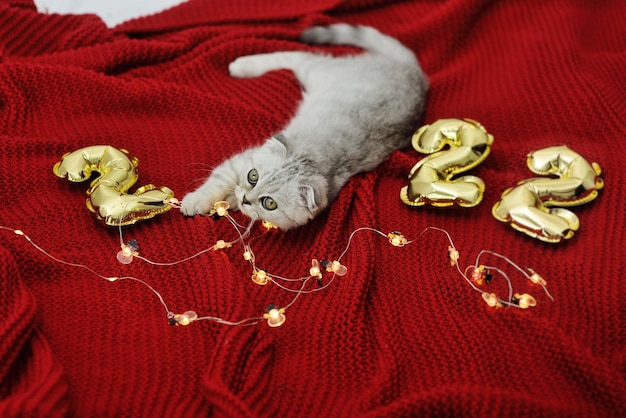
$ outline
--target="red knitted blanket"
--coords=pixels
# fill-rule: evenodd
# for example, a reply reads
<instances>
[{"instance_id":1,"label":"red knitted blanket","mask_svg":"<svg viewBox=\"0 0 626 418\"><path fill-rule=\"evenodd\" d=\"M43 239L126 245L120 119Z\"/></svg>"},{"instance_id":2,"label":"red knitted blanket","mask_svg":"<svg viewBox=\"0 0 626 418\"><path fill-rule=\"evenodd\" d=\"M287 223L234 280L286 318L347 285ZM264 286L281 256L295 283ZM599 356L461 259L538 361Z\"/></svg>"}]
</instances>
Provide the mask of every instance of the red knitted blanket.
<instances>
[{"instance_id":1,"label":"red knitted blanket","mask_svg":"<svg viewBox=\"0 0 626 418\"><path fill-rule=\"evenodd\" d=\"M624 1L527 0L509 1L469 0L388 2L376 0L271 1L190 1L171 10L109 29L95 16L40 15L28 0L0 1L0 191L0 376L0 416L277 416L312 417L341 416L626 416L626 322L623 250L625 219L624 169L626 37ZM408 207L398 198L412 167L424 156L411 149L397 151L375 171L352 178L329 210L304 227L289 232L252 230L256 263L271 275L289 278L308 276L312 259L334 260L341 256L347 275L306 282L306 290L320 290L296 296L274 283L256 286L240 246L205 253L180 264L159 267L137 259L127 266L116 261L121 231L104 225L84 206L88 185L57 178L51 168L65 153L93 145L111 145L139 158L139 185L169 186L179 199L199 185L214 165L282 128L302 97L294 76L284 70L251 80L230 79L226 65L240 55L305 47L296 38L305 27L336 22L370 25L395 37L416 52L431 82L424 124L443 118L471 118L481 122L495 138L489 158L470 172L485 182L484 201L474 208L445 209ZM562 144L601 166L605 186L594 201L572 208L581 225L572 238L553 245L530 237L493 218L492 209L504 190L535 175L525 166L528 152ZM136 239L141 257L162 263L180 260L238 235L227 219L204 217L186 218L175 209L123 229L123 241ZM445 229L455 243L462 271L485 249L502 254L525 270L529 266L544 277L553 300L505 259L488 254L482 256L493 277L479 288L509 301L505 272L515 292L533 294L538 305L529 309L490 307L449 261L447 235L431 226ZM209 320L171 327L167 312L188 311L233 322L259 317L258 324L236 326ZM263 317L267 306L287 307L283 326L270 328ZM385 234L396 230L413 242L401 247L391 246ZM346 53L341 47L317 47L329 53ZM103 280L128 276L143 280ZM295 290L301 285L276 281Z\"/></svg>"}]
</instances>

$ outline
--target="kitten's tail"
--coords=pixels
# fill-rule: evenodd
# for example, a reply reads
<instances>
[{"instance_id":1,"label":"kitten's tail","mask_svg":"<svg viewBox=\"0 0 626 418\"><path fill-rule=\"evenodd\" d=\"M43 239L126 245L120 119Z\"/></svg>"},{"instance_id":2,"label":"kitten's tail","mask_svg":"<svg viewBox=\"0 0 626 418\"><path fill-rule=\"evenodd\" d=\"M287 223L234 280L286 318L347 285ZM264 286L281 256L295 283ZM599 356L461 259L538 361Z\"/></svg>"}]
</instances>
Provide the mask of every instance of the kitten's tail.
<instances>
[{"instance_id":1,"label":"kitten's tail","mask_svg":"<svg viewBox=\"0 0 626 418\"><path fill-rule=\"evenodd\" d=\"M417 64L417 60L412 51L395 39L382 33L372 27L356 25L358 26L340 23L327 26L318 26L312 27L304 31L301 35L301 40L306 43L313 44L324 44L353 45L364 49L370 52L383 55L401 63L412 64Z\"/></svg>"}]
</instances>

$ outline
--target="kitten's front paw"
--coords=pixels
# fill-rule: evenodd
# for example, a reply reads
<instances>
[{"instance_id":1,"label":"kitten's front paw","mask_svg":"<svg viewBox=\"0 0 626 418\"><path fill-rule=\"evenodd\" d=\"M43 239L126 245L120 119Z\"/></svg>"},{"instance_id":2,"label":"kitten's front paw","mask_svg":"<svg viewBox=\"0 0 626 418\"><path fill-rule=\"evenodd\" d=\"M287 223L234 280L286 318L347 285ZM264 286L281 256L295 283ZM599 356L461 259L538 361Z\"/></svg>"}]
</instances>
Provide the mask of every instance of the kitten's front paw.
<instances>
[{"instance_id":1,"label":"kitten's front paw","mask_svg":"<svg viewBox=\"0 0 626 418\"><path fill-rule=\"evenodd\" d=\"M199 214L205 214L209 212L212 208L214 204L204 193L197 192L193 192L186 195L183 199L181 203L181 212L186 216L193 216Z\"/></svg>"},{"instance_id":2,"label":"kitten's front paw","mask_svg":"<svg viewBox=\"0 0 626 418\"><path fill-rule=\"evenodd\" d=\"M264 71L256 64L257 58L254 56L243 56L236 59L229 64L229 72L232 77L239 78L243 78L256 77L263 74Z\"/></svg>"}]
</instances>

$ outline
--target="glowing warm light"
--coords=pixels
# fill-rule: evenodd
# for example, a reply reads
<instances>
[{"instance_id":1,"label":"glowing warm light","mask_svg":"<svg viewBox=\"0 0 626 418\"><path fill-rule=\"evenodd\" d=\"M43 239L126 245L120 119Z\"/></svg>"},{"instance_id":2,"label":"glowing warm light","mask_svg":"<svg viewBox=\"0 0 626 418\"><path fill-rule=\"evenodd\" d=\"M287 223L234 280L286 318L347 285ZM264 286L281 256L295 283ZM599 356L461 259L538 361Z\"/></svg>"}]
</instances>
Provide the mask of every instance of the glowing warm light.
<instances>
[{"instance_id":1,"label":"glowing warm light","mask_svg":"<svg viewBox=\"0 0 626 418\"><path fill-rule=\"evenodd\" d=\"M139 254L138 253L135 247L131 245L123 244L121 246L122 249L115 255L118 261L123 264L129 264L133 261L133 257Z\"/></svg>"},{"instance_id":2,"label":"glowing warm light","mask_svg":"<svg viewBox=\"0 0 626 418\"><path fill-rule=\"evenodd\" d=\"M265 285L272 280L279 288L295 293L294 299L282 309L270 304L263 315L271 328L281 326L286 320L285 312L301 294L308 294L326 288L332 281L324 284L322 280L325 270L336 276L344 276L348 269L338 260L327 259L321 260L311 259L310 276L291 279L278 276L271 276L264 270L258 268L255 264L255 256L247 240L252 223L247 230L236 240L230 243L219 239L213 247L215 250L227 248L240 241L243 247L243 258L251 263L252 271L251 280L256 284ZM497 272L507 280L511 295L513 291L511 281L507 275L496 266L487 268L479 262L483 254L495 255L513 266L533 283L541 285L550 299L554 300L545 287L546 282L540 275L528 267L528 273L506 257L488 250L482 250L476 259L476 265L469 266L464 270L456 269L475 291L480 292L484 301L491 307L513 306L522 309L536 306L537 302L532 295L516 293L507 300L499 299L495 293L485 292L473 284L490 283L492 276L490 269ZM142 284L156 294L167 311L167 317L170 325L185 326L197 320L207 320L234 326L259 322L259 316L236 321L231 321L211 316L199 316L195 311L187 311L182 314L176 314L169 310L160 293L148 283L135 277L125 276L104 276L85 265L67 262L56 258L35 244L20 230L13 230L0 225L0 230L8 230L26 238L36 249L59 263L86 269L101 278L110 282L125 280L133 280ZM340 259L347 253L353 236L359 231L371 231L388 238L392 245L399 247L412 243L399 232L395 231L387 234L376 229L363 227L353 231L348 240L347 246L339 258ZM117 255L118 261L128 265L138 253L139 244L133 239L122 245ZM429 227L422 231L434 230L442 232L447 236L449 243L447 250L451 266L458 266L459 253L447 231L436 227ZM142 261L155 265L171 265L181 263L206 252L204 250L190 257L170 263L157 263L142 257L137 257ZM217 203L214 214L225 214L228 207L227 202ZM278 281L300 282L300 289L282 285ZM310 278L317 278L318 289L306 289ZM265 228L275 228L270 222L264 222ZM244 228L234 222L236 228ZM120 242L122 242L122 233L120 227Z\"/></svg>"},{"instance_id":3,"label":"glowing warm light","mask_svg":"<svg viewBox=\"0 0 626 418\"><path fill-rule=\"evenodd\" d=\"M214 250L220 250L222 249L231 247L231 243L227 243L223 240L218 240L214 246Z\"/></svg>"},{"instance_id":4,"label":"glowing warm light","mask_svg":"<svg viewBox=\"0 0 626 418\"><path fill-rule=\"evenodd\" d=\"M532 274L529 279L532 283L539 284L543 286L545 286L547 283L544 278L537 273L531 270Z\"/></svg>"},{"instance_id":5,"label":"glowing warm light","mask_svg":"<svg viewBox=\"0 0 626 418\"><path fill-rule=\"evenodd\" d=\"M517 301L517 305L522 309L527 309L527 308L536 306L536 299L532 296L528 294L515 294L514 296L514 300Z\"/></svg>"},{"instance_id":6,"label":"glowing warm light","mask_svg":"<svg viewBox=\"0 0 626 418\"><path fill-rule=\"evenodd\" d=\"M219 201L214 204L214 210L217 215L221 217L226 215L230 206L228 202L224 201Z\"/></svg>"},{"instance_id":7,"label":"glowing warm light","mask_svg":"<svg viewBox=\"0 0 626 418\"><path fill-rule=\"evenodd\" d=\"M481 266L476 267L472 267L470 275L470 279L477 284L480 285L484 284L487 272L485 269L485 267L481 265Z\"/></svg>"},{"instance_id":8,"label":"glowing warm light","mask_svg":"<svg viewBox=\"0 0 626 418\"><path fill-rule=\"evenodd\" d=\"M266 313L262 316L267 320L269 327L276 327L280 326L285 322L286 318L284 314L285 310L284 308L278 309L280 308L272 308Z\"/></svg>"},{"instance_id":9,"label":"glowing warm light","mask_svg":"<svg viewBox=\"0 0 626 418\"><path fill-rule=\"evenodd\" d=\"M174 314L172 318L171 319L170 323L174 325L178 325L185 326L198 319L198 314L194 311L187 311L182 314Z\"/></svg>"},{"instance_id":10,"label":"glowing warm light","mask_svg":"<svg viewBox=\"0 0 626 418\"><path fill-rule=\"evenodd\" d=\"M490 293L484 292L482 295L483 300L491 307L501 307L502 305L501 303L495 294L496 293Z\"/></svg>"},{"instance_id":11,"label":"glowing warm light","mask_svg":"<svg viewBox=\"0 0 626 418\"><path fill-rule=\"evenodd\" d=\"M255 270L252 275L251 278L253 282L260 285L264 285L268 283L268 278L267 273L263 270Z\"/></svg>"},{"instance_id":12,"label":"glowing warm light","mask_svg":"<svg viewBox=\"0 0 626 418\"><path fill-rule=\"evenodd\" d=\"M327 268L327 271L332 272L339 276L344 276L347 272L347 268L338 261L334 260Z\"/></svg>"},{"instance_id":13,"label":"glowing warm light","mask_svg":"<svg viewBox=\"0 0 626 418\"><path fill-rule=\"evenodd\" d=\"M271 222L263 220L262 223L263 226L268 230L274 229L278 229L278 227L271 223Z\"/></svg>"},{"instance_id":14,"label":"glowing warm light","mask_svg":"<svg viewBox=\"0 0 626 418\"><path fill-rule=\"evenodd\" d=\"M540 285L543 289L548 297L553 301L554 301L554 299L547 289L546 287L547 283L545 279L533 270L529 268L527 269L531 272L531 276L529 278L532 283Z\"/></svg>"},{"instance_id":15,"label":"glowing warm light","mask_svg":"<svg viewBox=\"0 0 626 418\"><path fill-rule=\"evenodd\" d=\"M312 262L312 267L311 267L309 272L311 276L315 277L322 278L322 274L321 272L319 263L317 259L313 259Z\"/></svg>"},{"instance_id":16,"label":"glowing warm light","mask_svg":"<svg viewBox=\"0 0 626 418\"><path fill-rule=\"evenodd\" d=\"M400 247L404 246L409 241L399 232L392 232L387 235L389 239L389 241L393 246Z\"/></svg>"},{"instance_id":17,"label":"glowing warm light","mask_svg":"<svg viewBox=\"0 0 626 418\"><path fill-rule=\"evenodd\" d=\"M244 249L243 258L247 261L254 263L255 259L254 254L252 250L248 244L244 244Z\"/></svg>"},{"instance_id":18,"label":"glowing warm light","mask_svg":"<svg viewBox=\"0 0 626 418\"><path fill-rule=\"evenodd\" d=\"M448 246L448 250L450 261L450 265L453 266L454 266L458 264L458 260L460 256L458 251L453 247L452 246Z\"/></svg>"}]
</instances>

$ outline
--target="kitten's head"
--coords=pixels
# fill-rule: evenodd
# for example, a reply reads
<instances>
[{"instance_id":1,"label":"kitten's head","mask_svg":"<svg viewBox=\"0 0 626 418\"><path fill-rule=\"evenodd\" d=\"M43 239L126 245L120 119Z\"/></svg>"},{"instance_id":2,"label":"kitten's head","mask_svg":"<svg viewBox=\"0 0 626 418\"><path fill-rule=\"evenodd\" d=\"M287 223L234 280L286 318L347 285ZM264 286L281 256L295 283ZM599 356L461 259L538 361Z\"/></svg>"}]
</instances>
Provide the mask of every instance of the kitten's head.
<instances>
[{"instance_id":1,"label":"kitten's head","mask_svg":"<svg viewBox=\"0 0 626 418\"><path fill-rule=\"evenodd\" d=\"M313 162L290 154L285 144L277 138L271 138L263 145L252 150L248 153L243 165L238 185L235 189L235 194L240 210L247 216L255 220L263 220L268 221L279 228L285 230L305 224L327 206L327 180L316 170Z\"/></svg>"}]
</instances>

